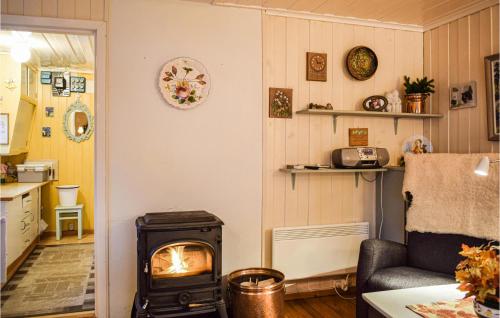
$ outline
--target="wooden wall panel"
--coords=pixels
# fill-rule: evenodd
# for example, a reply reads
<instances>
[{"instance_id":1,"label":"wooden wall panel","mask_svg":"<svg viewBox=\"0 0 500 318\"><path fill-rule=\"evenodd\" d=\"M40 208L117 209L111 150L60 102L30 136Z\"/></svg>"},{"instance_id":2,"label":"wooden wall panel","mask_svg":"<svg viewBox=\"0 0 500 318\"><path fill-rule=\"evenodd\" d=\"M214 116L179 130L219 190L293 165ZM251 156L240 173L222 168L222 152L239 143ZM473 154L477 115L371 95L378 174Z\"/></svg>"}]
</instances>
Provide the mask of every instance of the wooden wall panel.
<instances>
[{"instance_id":1,"label":"wooden wall panel","mask_svg":"<svg viewBox=\"0 0 500 318\"><path fill-rule=\"evenodd\" d=\"M107 0L1 0L2 14L34 16L55 17L70 19L79 19L88 20L105 21L107 16L106 11Z\"/></svg>"},{"instance_id":2,"label":"wooden wall panel","mask_svg":"<svg viewBox=\"0 0 500 318\"><path fill-rule=\"evenodd\" d=\"M83 230L93 230L94 218L94 136L85 142L78 143L68 140L63 131L63 120L66 109L76 100L76 93L68 97L52 97L51 85L39 85L38 105L37 104L27 160L54 159L59 160L59 180L47 185L42 192L42 204L43 208L42 217L49 225L48 231L55 231L55 207L58 203L57 185L80 184L78 202L84 204ZM81 101L89 107L90 111L94 114L94 94L81 94ZM51 127L52 134L50 138L41 137L41 127ZM54 117L45 117L45 109L48 106L54 107ZM81 75L92 81L92 75L86 74Z\"/></svg>"},{"instance_id":3,"label":"wooden wall panel","mask_svg":"<svg viewBox=\"0 0 500 318\"><path fill-rule=\"evenodd\" d=\"M353 174L333 175L297 175L295 191L291 186L291 177L278 171L287 164L302 163L314 163L329 164L332 149L348 146L348 127L365 127L369 129L369 145L388 148L391 155L391 164L397 164L404 139L416 133L423 134L422 120L400 120L399 133L394 135L392 119L341 117L337 119L337 132L333 133L332 117L297 115L295 111L306 108L309 102L325 104L331 102L335 109L362 110L361 103L367 96L384 93L397 88L402 89L403 75L422 76L423 62L423 34L419 33L292 18L271 16L263 14L263 125L264 129L263 192L263 265L271 266L271 230L275 227L370 221L372 237L374 233L375 184L361 181L356 189ZM365 82L352 79L345 68L345 58L349 50L356 45L366 45L374 49L379 59L379 67L375 76ZM268 87L285 87L293 89L293 106L294 114L292 119L268 119ZM328 82L306 81L306 51L328 53ZM366 173L367 179L373 179L374 173Z\"/></svg>"},{"instance_id":4,"label":"wooden wall panel","mask_svg":"<svg viewBox=\"0 0 500 318\"><path fill-rule=\"evenodd\" d=\"M485 85L484 57L499 52L498 46L499 28L498 14L499 6L497 5L425 32L424 37L424 73L436 80L436 93L432 98L432 112L439 108L438 112L444 114L444 118L436 121L437 129L426 129L425 131L431 139L437 152L466 153L489 152L499 152L498 142L488 141L487 136L486 98ZM468 82L469 81L477 81L477 107L449 111L449 91L450 85Z\"/></svg>"}]
</instances>

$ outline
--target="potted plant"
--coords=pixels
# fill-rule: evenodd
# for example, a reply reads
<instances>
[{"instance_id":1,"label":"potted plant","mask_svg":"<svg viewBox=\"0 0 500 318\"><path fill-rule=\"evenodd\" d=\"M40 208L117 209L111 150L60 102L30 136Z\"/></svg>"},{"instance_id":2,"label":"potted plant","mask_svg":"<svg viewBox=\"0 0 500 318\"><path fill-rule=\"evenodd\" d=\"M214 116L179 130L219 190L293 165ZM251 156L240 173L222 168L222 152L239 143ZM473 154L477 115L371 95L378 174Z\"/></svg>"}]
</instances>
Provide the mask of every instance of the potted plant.
<instances>
[{"instance_id":1,"label":"potted plant","mask_svg":"<svg viewBox=\"0 0 500 318\"><path fill-rule=\"evenodd\" d=\"M425 113L425 101L428 96L432 93L434 93L434 88L433 79L429 80L425 77L421 79L418 78L414 81L410 81L410 78L408 76L404 76L404 82L406 102L406 107L405 112L412 113Z\"/></svg>"},{"instance_id":2,"label":"potted plant","mask_svg":"<svg viewBox=\"0 0 500 318\"><path fill-rule=\"evenodd\" d=\"M462 246L462 250L459 254L466 258L457 265L455 274L457 281L461 283L457 289L468 292L464 297L475 296L474 303L474 310L479 317L487 317L496 318L500 317L499 304L499 247L491 244L478 247L470 247L464 244Z\"/></svg>"}]
</instances>

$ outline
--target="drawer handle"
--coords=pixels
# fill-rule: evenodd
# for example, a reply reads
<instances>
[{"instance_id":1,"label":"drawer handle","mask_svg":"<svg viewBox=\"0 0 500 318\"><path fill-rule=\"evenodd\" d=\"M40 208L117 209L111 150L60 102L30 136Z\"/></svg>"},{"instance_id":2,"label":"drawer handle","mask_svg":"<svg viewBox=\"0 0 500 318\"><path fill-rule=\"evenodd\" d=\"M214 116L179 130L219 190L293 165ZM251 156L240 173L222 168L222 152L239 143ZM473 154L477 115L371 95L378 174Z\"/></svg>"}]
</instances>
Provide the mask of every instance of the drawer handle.
<instances>
[{"instance_id":1,"label":"drawer handle","mask_svg":"<svg viewBox=\"0 0 500 318\"><path fill-rule=\"evenodd\" d=\"M20 221L22 222L22 226L21 230L22 230L26 229L27 225L24 221Z\"/></svg>"}]
</instances>

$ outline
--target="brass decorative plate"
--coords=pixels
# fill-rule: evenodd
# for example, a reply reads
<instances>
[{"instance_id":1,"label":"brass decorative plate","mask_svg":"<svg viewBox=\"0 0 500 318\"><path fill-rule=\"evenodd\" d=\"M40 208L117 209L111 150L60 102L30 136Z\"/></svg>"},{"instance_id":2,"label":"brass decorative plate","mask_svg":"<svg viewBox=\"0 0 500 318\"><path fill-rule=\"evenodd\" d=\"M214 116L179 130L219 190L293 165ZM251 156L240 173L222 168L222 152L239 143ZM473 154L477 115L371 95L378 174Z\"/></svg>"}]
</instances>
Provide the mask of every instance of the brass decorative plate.
<instances>
[{"instance_id":1,"label":"brass decorative plate","mask_svg":"<svg viewBox=\"0 0 500 318\"><path fill-rule=\"evenodd\" d=\"M363 46L357 46L350 50L346 60L347 68L349 72L355 79L360 80L366 80L370 78L376 72L378 65L378 60L376 55L373 50L367 47Z\"/></svg>"}]
</instances>

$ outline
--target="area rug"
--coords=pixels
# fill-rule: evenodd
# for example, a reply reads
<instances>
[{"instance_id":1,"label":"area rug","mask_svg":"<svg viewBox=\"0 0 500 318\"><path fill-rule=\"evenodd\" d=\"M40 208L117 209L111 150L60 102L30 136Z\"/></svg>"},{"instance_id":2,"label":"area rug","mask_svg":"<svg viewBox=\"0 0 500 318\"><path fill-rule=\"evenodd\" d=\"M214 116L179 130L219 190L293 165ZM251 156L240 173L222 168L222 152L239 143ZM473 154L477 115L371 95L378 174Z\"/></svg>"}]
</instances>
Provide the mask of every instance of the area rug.
<instances>
[{"instance_id":1,"label":"area rug","mask_svg":"<svg viewBox=\"0 0 500 318\"><path fill-rule=\"evenodd\" d=\"M14 276L2 290L1 297L1 317L9 318L46 315L51 314L61 314L74 312L94 310L94 251L93 244L76 244L72 245L50 246L39 246L32 253Z\"/></svg>"},{"instance_id":2,"label":"area rug","mask_svg":"<svg viewBox=\"0 0 500 318\"><path fill-rule=\"evenodd\" d=\"M473 297L469 297L469 298L452 301L440 301L429 304L408 305L407 308L411 310L417 314L425 318L453 318L457 317L464 318L477 318L473 308Z\"/></svg>"}]
</instances>

